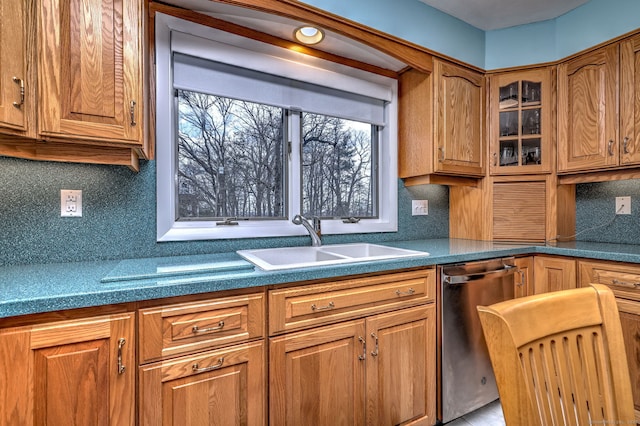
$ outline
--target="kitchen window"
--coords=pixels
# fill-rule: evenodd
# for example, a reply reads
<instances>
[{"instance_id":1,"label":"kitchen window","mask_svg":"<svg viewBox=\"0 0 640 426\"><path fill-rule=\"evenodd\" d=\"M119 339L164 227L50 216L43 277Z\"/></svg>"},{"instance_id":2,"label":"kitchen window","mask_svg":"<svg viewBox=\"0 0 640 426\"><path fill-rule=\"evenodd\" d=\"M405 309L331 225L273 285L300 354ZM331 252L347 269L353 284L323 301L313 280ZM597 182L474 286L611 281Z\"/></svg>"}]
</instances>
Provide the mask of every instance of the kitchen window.
<instances>
[{"instance_id":1,"label":"kitchen window","mask_svg":"<svg viewBox=\"0 0 640 426\"><path fill-rule=\"evenodd\" d=\"M395 80L305 55L157 13L156 17L157 181L158 241L302 235L307 234L303 227L294 225L290 220L297 214L322 217L324 234L388 232L397 230L397 141L397 84Z\"/></svg>"}]
</instances>

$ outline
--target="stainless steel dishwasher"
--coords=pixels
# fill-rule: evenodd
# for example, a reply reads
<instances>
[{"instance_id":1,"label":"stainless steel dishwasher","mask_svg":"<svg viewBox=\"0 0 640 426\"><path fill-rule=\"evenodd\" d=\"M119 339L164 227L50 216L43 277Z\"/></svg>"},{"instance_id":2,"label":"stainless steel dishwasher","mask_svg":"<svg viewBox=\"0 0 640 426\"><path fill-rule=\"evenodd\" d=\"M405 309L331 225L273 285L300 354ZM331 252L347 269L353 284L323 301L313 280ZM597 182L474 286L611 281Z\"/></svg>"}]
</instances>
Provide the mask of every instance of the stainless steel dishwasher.
<instances>
[{"instance_id":1,"label":"stainless steel dishwasher","mask_svg":"<svg viewBox=\"0 0 640 426\"><path fill-rule=\"evenodd\" d=\"M443 424L481 407L498 398L497 388L476 307L480 305L487 305L514 298L514 274L518 270L513 257L462 264L444 265L440 267L441 284L440 313L441 349L440 358L442 419Z\"/></svg>"}]
</instances>

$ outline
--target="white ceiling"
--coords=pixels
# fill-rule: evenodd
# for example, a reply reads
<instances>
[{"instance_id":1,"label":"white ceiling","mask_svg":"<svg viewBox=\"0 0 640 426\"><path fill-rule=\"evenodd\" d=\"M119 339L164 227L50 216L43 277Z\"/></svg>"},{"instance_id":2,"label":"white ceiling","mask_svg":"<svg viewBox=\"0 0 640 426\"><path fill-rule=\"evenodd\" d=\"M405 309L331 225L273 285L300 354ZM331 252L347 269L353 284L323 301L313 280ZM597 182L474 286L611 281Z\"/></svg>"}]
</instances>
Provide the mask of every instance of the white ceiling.
<instances>
[{"instance_id":1,"label":"white ceiling","mask_svg":"<svg viewBox=\"0 0 640 426\"><path fill-rule=\"evenodd\" d=\"M419 0L426 4L444 12L483 30L493 30L541 21L555 18L589 1L590 0Z\"/></svg>"}]
</instances>

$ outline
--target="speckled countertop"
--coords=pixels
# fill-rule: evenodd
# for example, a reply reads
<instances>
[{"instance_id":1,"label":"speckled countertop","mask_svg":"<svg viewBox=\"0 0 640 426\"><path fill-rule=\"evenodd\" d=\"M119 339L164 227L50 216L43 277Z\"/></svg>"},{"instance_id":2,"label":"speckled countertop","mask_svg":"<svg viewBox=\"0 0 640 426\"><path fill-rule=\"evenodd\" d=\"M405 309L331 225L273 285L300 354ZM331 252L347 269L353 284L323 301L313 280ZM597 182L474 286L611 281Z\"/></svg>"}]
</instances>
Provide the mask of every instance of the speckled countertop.
<instances>
[{"instance_id":1,"label":"speckled countertop","mask_svg":"<svg viewBox=\"0 0 640 426\"><path fill-rule=\"evenodd\" d=\"M88 262L23 265L0 267L0 318L29 314L177 296L343 276L449 263L464 262L504 256L530 254L551 254L596 259L640 263L640 245L632 245L580 242L562 243L553 246L450 239L400 241L384 245L428 252L427 256L268 272L257 269L234 253Z\"/></svg>"}]
</instances>

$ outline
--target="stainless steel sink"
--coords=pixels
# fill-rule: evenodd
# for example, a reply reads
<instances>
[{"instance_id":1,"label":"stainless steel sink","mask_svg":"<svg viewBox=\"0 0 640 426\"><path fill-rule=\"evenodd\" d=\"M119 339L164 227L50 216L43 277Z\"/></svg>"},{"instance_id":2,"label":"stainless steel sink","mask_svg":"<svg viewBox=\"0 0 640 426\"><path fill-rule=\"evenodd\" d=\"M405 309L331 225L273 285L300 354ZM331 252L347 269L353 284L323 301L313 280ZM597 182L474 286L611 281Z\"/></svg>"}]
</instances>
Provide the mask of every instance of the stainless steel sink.
<instances>
[{"instance_id":1,"label":"stainless steel sink","mask_svg":"<svg viewBox=\"0 0 640 426\"><path fill-rule=\"evenodd\" d=\"M367 243L356 243L352 244L328 245L317 247L290 247L236 251L240 256L266 271L330 265L378 260L400 258L415 256L426 256L430 254L426 252L397 248Z\"/></svg>"}]
</instances>

